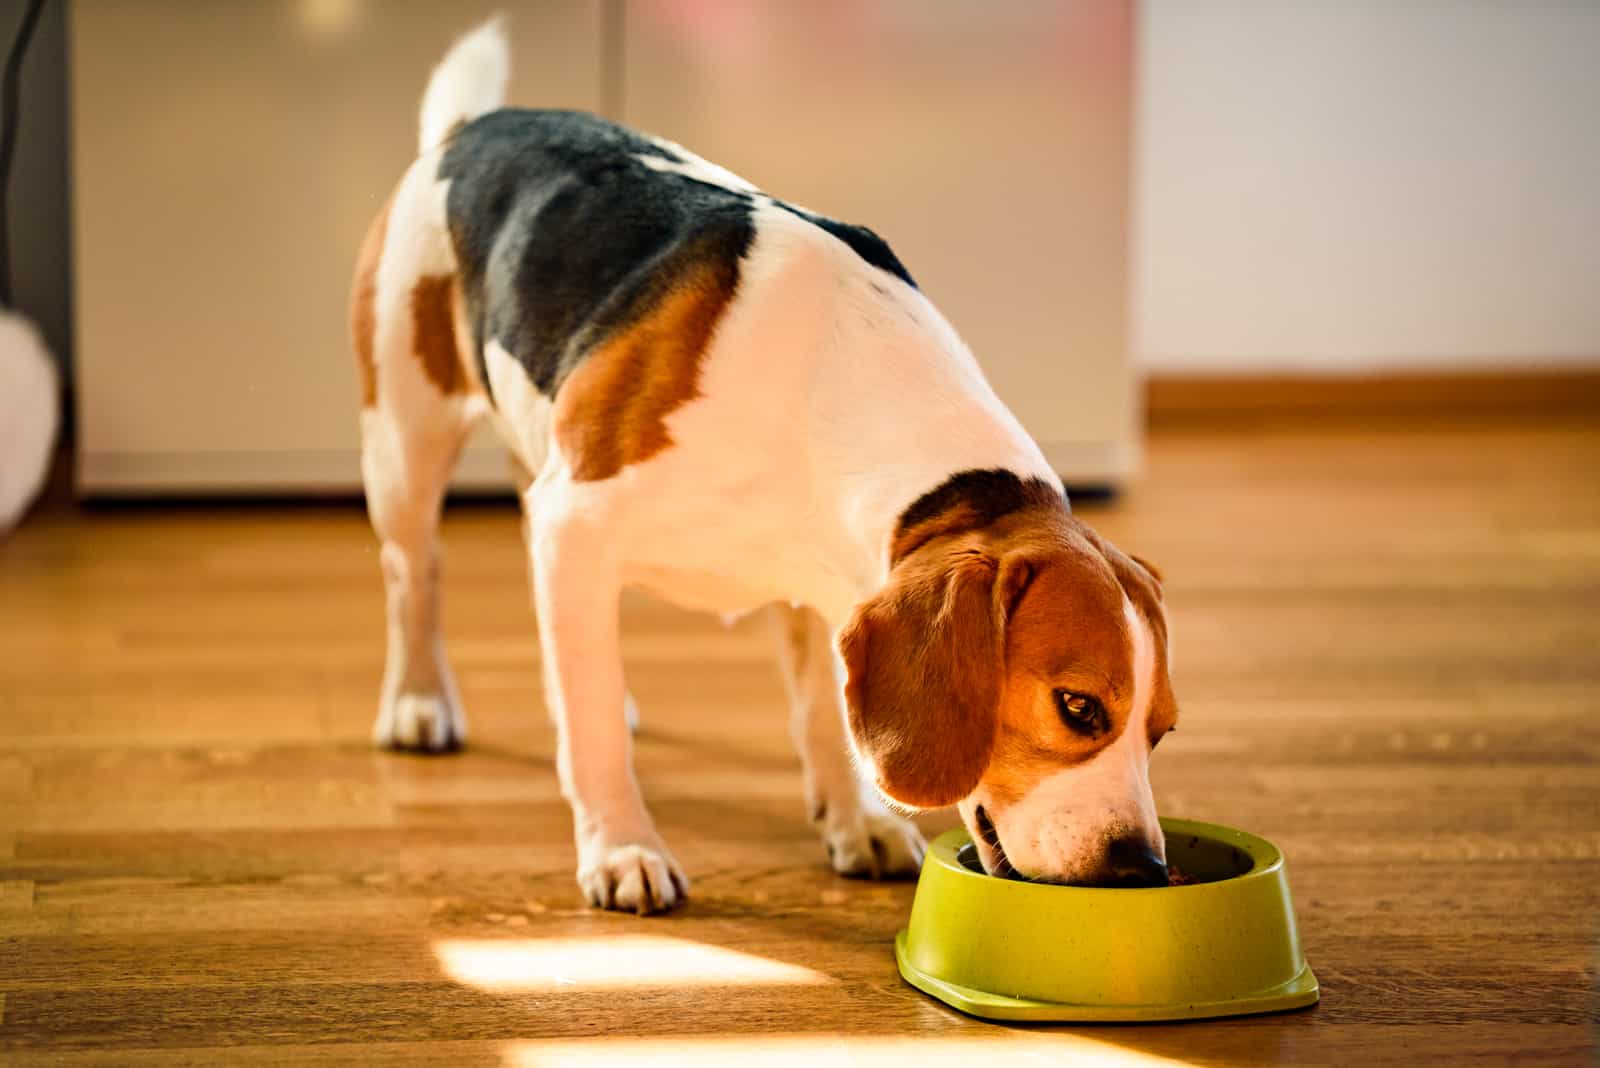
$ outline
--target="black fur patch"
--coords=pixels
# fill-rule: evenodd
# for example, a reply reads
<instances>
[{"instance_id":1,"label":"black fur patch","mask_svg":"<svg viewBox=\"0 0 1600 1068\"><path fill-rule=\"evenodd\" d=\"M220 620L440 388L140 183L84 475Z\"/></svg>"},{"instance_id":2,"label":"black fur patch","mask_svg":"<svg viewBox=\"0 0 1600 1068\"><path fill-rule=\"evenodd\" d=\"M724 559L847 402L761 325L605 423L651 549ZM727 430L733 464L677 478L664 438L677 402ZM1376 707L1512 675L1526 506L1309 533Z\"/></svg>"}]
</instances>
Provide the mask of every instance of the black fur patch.
<instances>
[{"instance_id":1,"label":"black fur patch","mask_svg":"<svg viewBox=\"0 0 1600 1068\"><path fill-rule=\"evenodd\" d=\"M479 117L456 133L440 164L439 177L451 181L446 211L486 385L482 348L490 339L499 342L525 369L539 391L550 397L596 342L647 311L675 260L706 255L741 260L753 237L751 196L649 168L638 156L677 160L671 151L618 125L577 112L503 109Z\"/></svg>"},{"instance_id":2,"label":"black fur patch","mask_svg":"<svg viewBox=\"0 0 1600 1068\"><path fill-rule=\"evenodd\" d=\"M915 281L887 243L877 234L866 227L843 223L805 210L781 201L774 200L777 206L807 220L845 243L865 261L871 265L894 275L916 288Z\"/></svg>"},{"instance_id":3,"label":"black fur patch","mask_svg":"<svg viewBox=\"0 0 1600 1068\"><path fill-rule=\"evenodd\" d=\"M1058 487L1041 478L1022 479L1011 471L996 468L967 470L957 473L933 490L921 496L903 511L897 521L896 536L955 508L965 508L974 513L979 525L987 525L1008 514L1026 507L1053 504L1069 507Z\"/></svg>"},{"instance_id":4,"label":"black fur patch","mask_svg":"<svg viewBox=\"0 0 1600 1068\"><path fill-rule=\"evenodd\" d=\"M620 125L581 112L502 108L471 121L454 134L441 160L437 177L451 182L446 210L482 380L489 388L482 347L495 340L523 366L536 388L550 398L595 344L648 311L656 294L677 263L708 256L742 260L754 236L753 210L758 196L649 167L639 156L684 162L677 153ZM848 244L866 262L915 285L886 243L871 231L772 201Z\"/></svg>"}]
</instances>

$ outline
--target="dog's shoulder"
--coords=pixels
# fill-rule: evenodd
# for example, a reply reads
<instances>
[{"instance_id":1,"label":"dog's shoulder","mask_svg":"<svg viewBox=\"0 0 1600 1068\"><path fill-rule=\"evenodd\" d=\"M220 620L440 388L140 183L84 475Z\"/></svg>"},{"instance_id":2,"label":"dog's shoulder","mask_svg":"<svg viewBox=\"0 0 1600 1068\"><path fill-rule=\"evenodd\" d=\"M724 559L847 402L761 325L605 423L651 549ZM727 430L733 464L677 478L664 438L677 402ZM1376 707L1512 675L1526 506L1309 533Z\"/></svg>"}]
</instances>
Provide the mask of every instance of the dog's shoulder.
<instances>
[{"instance_id":1,"label":"dog's shoulder","mask_svg":"<svg viewBox=\"0 0 1600 1068\"><path fill-rule=\"evenodd\" d=\"M859 258L873 267L886 272L915 287L916 283L908 270L883 238L867 227L836 220L783 201L773 200L776 206L805 220L847 245Z\"/></svg>"},{"instance_id":2,"label":"dog's shoulder","mask_svg":"<svg viewBox=\"0 0 1600 1068\"><path fill-rule=\"evenodd\" d=\"M551 397L596 342L646 315L674 274L714 265L719 278L734 274L754 235L751 193L672 172L682 161L673 147L594 116L574 112L504 109L485 115L457 131L441 158L438 178L448 181L447 218L470 314L481 342L498 341L525 369L538 390Z\"/></svg>"},{"instance_id":3,"label":"dog's shoulder","mask_svg":"<svg viewBox=\"0 0 1600 1068\"><path fill-rule=\"evenodd\" d=\"M750 183L672 143L582 112L504 108L484 115L456 130L442 155L437 177L448 182L447 217L469 309L481 343L495 339L524 366L537 389L551 397L595 343L647 314L655 296L674 285L674 275L711 268L736 284L740 261L750 251L764 206L778 207L846 245L864 263L914 286L910 273L880 235L766 195Z\"/></svg>"}]
</instances>

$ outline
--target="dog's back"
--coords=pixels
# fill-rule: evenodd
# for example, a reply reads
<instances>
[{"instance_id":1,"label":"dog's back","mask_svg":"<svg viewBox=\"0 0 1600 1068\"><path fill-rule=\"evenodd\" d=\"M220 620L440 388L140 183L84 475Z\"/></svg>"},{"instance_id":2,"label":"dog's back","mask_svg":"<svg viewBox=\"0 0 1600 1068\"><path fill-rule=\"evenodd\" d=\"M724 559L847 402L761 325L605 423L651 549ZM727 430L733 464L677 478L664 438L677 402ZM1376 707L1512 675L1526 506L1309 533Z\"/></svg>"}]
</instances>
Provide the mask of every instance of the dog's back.
<instances>
[{"instance_id":1,"label":"dog's back","mask_svg":"<svg viewBox=\"0 0 1600 1068\"><path fill-rule=\"evenodd\" d=\"M583 112L503 107L510 56L497 20L462 38L435 70L424 95L418 158L374 227L358 266L353 321L369 395L375 386L377 275L396 205L406 209L402 243L424 270L387 269L400 283L413 276L411 305L435 325L418 331L436 386L480 392L495 405L495 379L485 361L485 348L495 343L518 364L538 395L551 400L584 358L650 318L687 287L698 294L685 324L702 350L719 314L731 299L755 232L758 209L777 209L842 242L866 264L915 284L883 239L865 228L838 222L768 196L748 182L676 145ZM449 282L431 270L450 260ZM432 289L417 297L416 282Z\"/></svg>"},{"instance_id":2,"label":"dog's back","mask_svg":"<svg viewBox=\"0 0 1600 1068\"><path fill-rule=\"evenodd\" d=\"M513 356L540 393L551 398L585 356L654 315L673 292L690 283L701 292L701 314L710 319L731 297L754 232L751 193L678 173L684 159L660 143L592 115L561 111L498 109L471 122L450 137L438 166L438 179L449 183L447 218L477 352L491 340Z\"/></svg>"}]
</instances>

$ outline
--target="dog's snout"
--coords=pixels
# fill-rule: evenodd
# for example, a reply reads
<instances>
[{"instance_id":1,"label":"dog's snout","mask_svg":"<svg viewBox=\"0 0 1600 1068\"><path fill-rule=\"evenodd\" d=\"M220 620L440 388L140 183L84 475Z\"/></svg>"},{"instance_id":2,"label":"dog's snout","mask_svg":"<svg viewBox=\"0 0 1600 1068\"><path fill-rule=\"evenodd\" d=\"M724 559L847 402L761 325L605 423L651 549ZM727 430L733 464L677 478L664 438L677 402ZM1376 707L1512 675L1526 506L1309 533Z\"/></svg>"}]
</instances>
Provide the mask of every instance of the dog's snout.
<instances>
[{"instance_id":1,"label":"dog's snout","mask_svg":"<svg viewBox=\"0 0 1600 1068\"><path fill-rule=\"evenodd\" d=\"M1107 853L1107 868L1112 884L1127 887L1152 887L1168 885L1168 873L1166 864L1143 838L1123 837L1112 841Z\"/></svg>"}]
</instances>

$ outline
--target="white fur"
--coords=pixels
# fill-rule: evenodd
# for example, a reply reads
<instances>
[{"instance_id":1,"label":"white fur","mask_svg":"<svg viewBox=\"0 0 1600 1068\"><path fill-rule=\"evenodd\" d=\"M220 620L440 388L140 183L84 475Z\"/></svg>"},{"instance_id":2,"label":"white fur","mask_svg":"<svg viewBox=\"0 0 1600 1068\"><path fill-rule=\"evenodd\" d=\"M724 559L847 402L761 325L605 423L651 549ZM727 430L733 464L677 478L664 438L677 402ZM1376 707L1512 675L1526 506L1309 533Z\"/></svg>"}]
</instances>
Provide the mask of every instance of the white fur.
<instances>
[{"instance_id":1,"label":"white fur","mask_svg":"<svg viewBox=\"0 0 1600 1068\"><path fill-rule=\"evenodd\" d=\"M678 174L707 184L745 193L757 193L757 188L741 177L688 151L675 143L659 139L654 139L665 148L681 156L681 161L645 154L634 157L651 169L666 173Z\"/></svg>"},{"instance_id":2,"label":"white fur","mask_svg":"<svg viewBox=\"0 0 1600 1068\"><path fill-rule=\"evenodd\" d=\"M803 666L785 668L810 791L829 805L821 827L840 870L905 871L920 859L921 838L853 775L843 737L838 666L830 637L888 577L888 546L898 517L910 503L962 469L999 467L1061 485L1038 449L997 397L953 329L917 289L865 262L841 240L758 197L752 246L740 265L740 284L700 362L697 396L665 418L671 446L603 481L579 481L551 431L550 409L509 354L493 343L483 355L497 409L492 422L534 477L523 495L548 702L559 729L558 772L573 811L580 884L592 903L643 912L673 906L688 884L655 828L633 773L618 630L618 598L627 585L646 586L682 604L733 616L773 602L809 606ZM422 155L398 189L376 282L378 404L363 416L364 476L389 588L390 646L377 734L380 743L424 747L460 723L460 710L439 635L437 602L438 510L451 460L483 403L472 395L445 397L430 385L410 350L410 320L403 303L419 275L452 269L435 145L454 120L498 104L506 72L503 35L488 26L458 43L434 75L423 108ZM737 176L688 154L686 164L648 164L732 188L750 188Z\"/></svg>"},{"instance_id":3,"label":"white fur","mask_svg":"<svg viewBox=\"0 0 1600 1068\"><path fill-rule=\"evenodd\" d=\"M54 363L33 325L19 314L0 309L0 536L15 526L43 487L54 450L59 421L59 385Z\"/></svg>"},{"instance_id":4,"label":"white fur","mask_svg":"<svg viewBox=\"0 0 1600 1068\"><path fill-rule=\"evenodd\" d=\"M645 586L681 604L725 614L745 613L772 601L812 606L822 633L831 634L886 580L888 545L898 516L910 502L964 468L1002 467L1060 484L1039 451L988 386L970 353L919 291L868 265L839 241L786 211L758 206L754 244L741 266L740 286L701 362L698 397L667 416L672 446L602 482L574 482L569 460L554 441L527 499L548 698L561 728L558 768L575 816L580 881L591 902L644 911L674 905L687 881L655 831L633 774L616 619L618 596L625 585ZM885 864L898 871L920 852L921 837L858 782L851 788L825 786L832 803L844 806L824 831L838 864L853 868L862 842L889 843ZM801 747L821 779L836 780L846 762L842 729L827 742ZM816 704L808 676L790 680L798 702ZM831 671L829 715L839 719L838 676Z\"/></svg>"},{"instance_id":5,"label":"white fur","mask_svg":"<svg viewBox=\"0 0 1600 1068\"><path fill-rule=\"evenodd\" d=\"M501 18L496 16L460 38L451 48L433 72L423 98L420 115L419 154L425 154L440 145L455 124L499 108L504 104L510 69L509 47Z\"/></svg>"},{"instance_id":6,"label":"white fur","mask_svg":"<svg viewBox=\"0 0 1600 1068\"><path fill-rule=\"evenodd\" d=\"M501 440L530 474L540 472L544 467L549 451L552 402L535 388L524 367L496 340L490 339L484 347L484 361L494 401L489 417Z\"/></svg>"},{"instance_id":7,"label":"white fur","mask_svg":"<svg viewBox=\"0 0 1600 1068\"><path fill-rule=\"evenodd\" d=\"M1155 639L1148 624L1124 593L1124 616L1131 642L1134 688L1131 713L1118 737L1086 763L1050 774L1012 806L999 807L980 790L960 804L963 815L971 826L974 809L981 804L989 814L1010 864L1021 874L1066 882L1092 881L1100 875L1109 842L1118 837L1140 837L1163 859L1165 847L1148 778L1149 755L1148 718L1156 681Z\"/></svg>"},{"instance_id":8,"label":"white fur","mask_svg":"<svg viewBox=\"0 0 1600 1068\"><path fill-rule=\"evenodd\" d=\"M617 543L625 578L688 606L728 614L747 612L774 600L811 605L837 630L854 606L881 588L888 571L888 545L898 517L910 503L961 469L1001 467L1061 484L1038 449L995 395L960 339L918 290L864 263L851 249L806 221L773 206L757 207L755 241L742 266L740 285L701 364L699 397L676 410L665 421L675 445L588 491L616 502L616 519L606 536ZM548 462L564 469L567 460L555 448Z\"/></svg>"},{"instance_id":9,"label":"white fur","mask_svg":"<svg viewBox=\"0 0 1600 1068\"><path fill-rule=\"evenodd\" d=\"M482 404L473 394L441 395L416 357L409 298L420 276L453 273L457 268L444 225L447 184L435 181L439 152L434 149L412 164L396 191L375 276L374 360L376 365L378 404L361 412L362 467L369 512L381 542L380 561L387 594L388 652L373 738L379 746L429 750L447 749L465 739L466 716L444 649L440 626L438 521L440 505L456 455Z\"/></svg>"}]
</instances>

